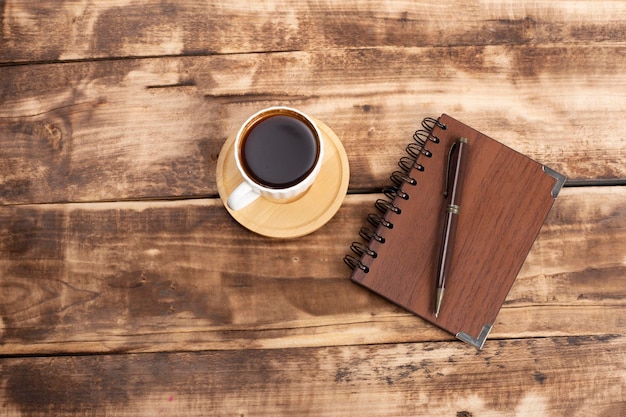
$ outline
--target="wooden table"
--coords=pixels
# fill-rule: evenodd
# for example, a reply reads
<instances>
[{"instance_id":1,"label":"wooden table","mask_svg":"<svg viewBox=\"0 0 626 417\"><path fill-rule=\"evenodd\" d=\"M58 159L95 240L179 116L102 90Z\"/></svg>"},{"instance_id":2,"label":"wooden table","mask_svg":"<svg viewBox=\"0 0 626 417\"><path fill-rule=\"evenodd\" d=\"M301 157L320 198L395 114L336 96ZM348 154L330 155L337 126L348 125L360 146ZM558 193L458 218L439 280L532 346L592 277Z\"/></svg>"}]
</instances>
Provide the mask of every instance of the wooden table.
<instances>
[{"instance_id":1,"label":"wooden table","mask_svg":"<svg viewBox=\"0 0 626 417\"><path fill-rule=\"evenodd\" d=\"M269 1L163 2L159 1L45 2L10 0L0 3L0 416L41 415L405 416L626 416L626 3L615 1L369 1L285 2ZM343 258L421 119L446 112L569 177L530 253L481 352L350 282ZM222 144L249 115L272 104L296 107L324 121L337 134L347 151L351 172L348 195L331 222L312 234L292 240L264 238L238 225L221 205L216 186L216 164Z\"/></svg>"}]
</instances>

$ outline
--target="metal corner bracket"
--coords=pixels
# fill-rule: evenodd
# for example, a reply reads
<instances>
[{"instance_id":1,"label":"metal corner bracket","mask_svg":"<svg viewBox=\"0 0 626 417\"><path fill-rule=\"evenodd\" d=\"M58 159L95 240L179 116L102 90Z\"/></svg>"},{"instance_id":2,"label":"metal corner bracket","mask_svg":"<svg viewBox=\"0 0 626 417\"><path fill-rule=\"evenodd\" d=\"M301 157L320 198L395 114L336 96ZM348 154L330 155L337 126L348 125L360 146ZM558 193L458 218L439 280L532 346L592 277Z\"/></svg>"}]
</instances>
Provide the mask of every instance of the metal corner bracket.
<instances>
[{"instance_id":1,"label":"metal corner bracket","mask_svg":"<svg viewBox=\"0 0 626 417\"><path fill-rule=\"evenodd\" d=\"M543 164L542 168L545 173L551 176L556 179L556 183L553 188L551 193L553 198L557 198L558 195L566 180L566 177L563 175L544 165Z\"/></svg>"},{"instance_id":2,"label":"metal corner bracket","mask_svg":"<svg viewBox=\"0 0 626 417\"><path fill-rule=\"evenodd\" d=\"M485 324L482 329L478 337L479 338L474 338L466 333L462 332L457 333L456 337L462 341L467 343L475 347L476 349L481 350L493 326L492 324Z\"/></svg>"}]
</instances>

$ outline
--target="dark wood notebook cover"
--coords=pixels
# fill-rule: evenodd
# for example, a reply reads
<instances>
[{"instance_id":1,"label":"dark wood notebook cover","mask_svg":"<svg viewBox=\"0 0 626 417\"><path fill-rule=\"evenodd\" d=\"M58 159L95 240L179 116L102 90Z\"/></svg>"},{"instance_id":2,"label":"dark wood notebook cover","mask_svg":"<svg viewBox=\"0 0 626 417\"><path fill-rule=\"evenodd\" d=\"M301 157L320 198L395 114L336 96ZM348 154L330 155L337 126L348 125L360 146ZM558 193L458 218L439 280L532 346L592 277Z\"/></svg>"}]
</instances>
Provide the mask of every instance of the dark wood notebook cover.
<instances>
[{"instance_id":1,"label":"dark wood notebook cover","mask_svg":"<svg viewBox=\"0 0 626 417\"><path fill-rule=\"evenodd\" d=\"M410 175L417 180L417 185L405 184L401 188L410 195L408 201L397 197L393 201L401 210L400 215L388 210L385 216L393 225L392 230L378 225L377 233L385 237L385 243L371 241L368 246L377 254L376 258L364 254L360 261L370 269L367 273L362 268L355 268L351 279L480 349L565 179L550 169L444 114L438 120L448 128L434 127L432 134L441 140L438 144L429 141L426 146L432 153L432 157L420 156L417 161L424 166L423 172L413 168ZM469 149L454 250L447 280L445 296L438 319L434 314L437 260L440 245L445 198L443 194L448 151L452 143L461 136L469 139Z\"/></svg>"}]
</instances>

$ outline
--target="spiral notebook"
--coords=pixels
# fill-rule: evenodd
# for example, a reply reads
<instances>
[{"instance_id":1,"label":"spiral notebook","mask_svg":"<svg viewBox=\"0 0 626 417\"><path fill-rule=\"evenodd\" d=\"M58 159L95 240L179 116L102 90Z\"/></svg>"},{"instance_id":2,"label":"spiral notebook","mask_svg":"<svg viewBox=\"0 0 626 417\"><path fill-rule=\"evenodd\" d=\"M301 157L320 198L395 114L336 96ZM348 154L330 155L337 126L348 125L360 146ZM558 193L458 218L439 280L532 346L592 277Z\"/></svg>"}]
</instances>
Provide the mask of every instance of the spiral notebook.
<instances>
[{"instance_id":1,"label":"spiral notebook","mask_svg":"<svg viewBox=\"0 0 626 417\"><path fill-rule=\"evenodd\" d=\"M343 259L353 270L351 279L481 350L510 289L565 180L564 176L445 114L437 119L423 119L421 130L416 131L404 157L399 160L400 170L392 173L393 186L384 190L385 198L374 202L378 212L370 214L360 234L363 241L354 242L350 247L356 255L348 255ZM460 137L468 138L469 146L455 240L440 316L435 317L436 274L442 235L446 171L450 146Z\"/></svg>"}]
</instances>

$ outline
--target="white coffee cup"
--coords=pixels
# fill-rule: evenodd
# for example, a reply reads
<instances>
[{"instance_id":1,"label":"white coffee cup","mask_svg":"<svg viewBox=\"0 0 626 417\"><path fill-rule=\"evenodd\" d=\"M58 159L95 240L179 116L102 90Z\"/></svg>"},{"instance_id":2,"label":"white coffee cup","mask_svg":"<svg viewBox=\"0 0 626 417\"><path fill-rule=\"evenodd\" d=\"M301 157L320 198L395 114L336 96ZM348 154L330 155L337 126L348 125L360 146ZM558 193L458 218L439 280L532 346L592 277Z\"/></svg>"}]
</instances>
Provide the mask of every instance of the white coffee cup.
<instances>
[{"instance_id":1,"label":"white coffee cup","mask_svg":"<svg viewBox=\"0 0 626 417\"><path fill-rule=\"evenodd\" d=\"M324 148L321 132L313 120L301 111L287 107L271 107L262 110L253 115L242 125L237 134L234 145L234 152L237 169L244 179L227 198L227 205L232 210L241 210L261 197L265 198L273 202L284 203L293 201L305 194L314 182L320 171L323 159Z\"/></svg>"}]
</instances>

